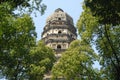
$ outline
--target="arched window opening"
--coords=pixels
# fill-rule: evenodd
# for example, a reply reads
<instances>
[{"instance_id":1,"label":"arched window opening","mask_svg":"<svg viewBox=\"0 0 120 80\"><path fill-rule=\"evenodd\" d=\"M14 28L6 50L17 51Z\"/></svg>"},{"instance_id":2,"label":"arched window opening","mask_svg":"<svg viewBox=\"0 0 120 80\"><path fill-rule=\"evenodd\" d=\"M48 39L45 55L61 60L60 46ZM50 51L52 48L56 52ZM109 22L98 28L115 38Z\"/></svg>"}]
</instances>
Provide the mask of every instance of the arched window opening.
<instances>
[{"instance_id":1,"label":"arched window opening","mask_svg":"<svg viewBox=\"0 0 120 80\"><path fill-rule=\"evenodd\" d=\"M61 20L61 18L58 18L58 20Z\"/></svg>"},{"instance_id":2,"label":"arched window opening","mask_svg":"<svg viewBox=\"0 0 120 80\"><path fill-rule=\"evenodd\" d=\"M61 45L57 45L57 49L61 49Z\"/></svg>"},{"instance_id":3,"label":"arched window opening","mask_svg":"<svg viewBox=\"0 0 120 80\"><path fill-rule=\"evenodd\" d=\"M60 29L58 32L58 34L61 34L62 33Z\"/></svg>"}]
</instances>

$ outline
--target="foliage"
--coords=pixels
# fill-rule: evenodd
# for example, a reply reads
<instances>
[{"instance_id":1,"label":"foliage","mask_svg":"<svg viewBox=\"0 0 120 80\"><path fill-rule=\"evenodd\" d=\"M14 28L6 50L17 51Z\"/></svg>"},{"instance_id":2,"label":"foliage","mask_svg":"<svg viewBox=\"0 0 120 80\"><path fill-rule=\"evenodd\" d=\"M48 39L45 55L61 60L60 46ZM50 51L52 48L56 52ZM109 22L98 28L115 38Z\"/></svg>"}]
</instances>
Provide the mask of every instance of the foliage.
<instances>
[{"instance_id":1,"label":"foliage","mask_svg":"<svg viewBox=\"0 0 120 80\"><path fill-rule=\"evenodd\" d=\"M21 17L14 18L12 15L8 14L4 14L5 16L6 17L1 17L1 20L3 20L0 24L1 25L0 28L1 28L0 31L1 32L0 41L1 46L0 51L0 69L2 70L2 74L6 76L7 79L11 80L15 80L29 78L33 80L34 79L39 80L38 77L43 77L43 75L45 72L50 70L52 66L54 61L54 57L53 52L50 48L44 47L46 46L41 43L40 42L38 46L34 47L36 43L35 42L36 34L34 25L31 18L27 15L24 15ZM2 13L1 15L3 15Z\"/></svg>"},{"instance_id":2,"label":"foliage","mask_svg":"<svg viewBox=\"0 0 120 80\"><path fill-rule=\"evenodd\" d=\"M96 41L97 48L101 54L99 55L101 56L100 61L101 65L103 66L101 70L103 70L101 71L107 75L104 76L110 77L107 79L114 79L112 80L116 79L116 80L120 79L119 74L120 76L120 60L119 62L120 58L120 50L119 52L120 48L120 44L119 40L120 36L119 37L120 33L119 34L120 30L120 26L114 26L114 27L111 25L106 25L104 26L100 26L100 29L102 30L99 30L100 34L98 34L99 37Z\"/></svg>"},{"instance_id":3,"label":"foliage","mask_svg":"<svg viewBox=\"0 0 120 80\"><path fill-rule=\"evenodd\" d=\"M42 80L45 73L49 72L50 71L52 67L54 62L55 62L55 57L53 53L54 53L52 49L48 47L44 46L46 45L42 43L44 42L40 41L39 42L37 47L33 47L30 52L31 60L30 59L31 64L29 65L30 67L30 72L27 74L31 76L30 77L29 80Z\"/></svg>"},{"instance_id":4,"label":"foliage","mask_svg":"<svg viewBox=\"0 0 120 80\"><path fill-rule=\"evenodd\" d=\"M54 65L52 70L53 78L54 79L62 77L66 79L67 80L73 79L74 80L99 80L100 78L98 76L98 72L97 74L93 68L92 69L93 61L95 61L97 57L97 56L93 51L91 48L92 47L83 41L76 40L72 42L68 50L65 52L63 54L59 61Z\"/></svg>"},{"instance_id":5,"label":"foliage","mask_svg":"<svg viewBox=\"0 0 120 80\"><path fill-rule=\"evenodd\" d=\"M120 21L120 7L119 9L120 5L119 6L120 2L119 0L84 0L85 5L91 10L93 16L98 17L99 17L99 23L102 24L110 24L115 25L113 26L119 25Z\"/></svg>"},{"instance_id":6,"label":"foliage","mask_svg":"<svg viewBox=\"0 0 120 80\"><path fill-rule=\"evenodd\" d=\"M9 4L10 6L11 4L12 10L12 11L17 10L17 12L20 11L20 14L19 15L26 13L24 12L31 13L35 13L37 11L41 13L42 14L43 14L46 8L46 5L44 4L42 4L42 0L1 0L0 2L0 6L1 5L5 3ZM5 5L5 7L6 7L6 6ZM18 14L17 13L17 15L18 15Z\"/></svg>"},{"instance_id":7,"label":"foliage","mask_svg":"<svg viewBox=\"0 0 120 80\"><path fill-rule=\"evenodd\" d=\"M1 18L2 21L0 23L0 45L1 43L0 48L0 67L1 65L0 69L1 69L3 74L9 79L12 80L16 80L17 77L19 80L19 77L24 75L24 73L26 70L25 68L27 67L27 63L26 62L29 57L28 55L31 47L35 45L35 41L36 35L35 28L33 24L32 19L27 15L23 15L22 17L18 17L16 18L10 14L6 14L6 11L1 14L2 15L4 15ZM1 10L0 12L2 12Z\"/></svg>"},{"instance_id":8,"label":"foliage","mask_svg":"<svg viewBox=\"0 0 120 80\"><path fill-rule=\"evenodd\" d=\"M88 43L92 40L94 40L92 39L96 36L94 35L96 30L96 26L99 26L98 22L98 18L92 16L90 10L90 9L83 5L84 12L82 12L82 13L79 20L78 21L77 26L79 33L80 36L82 40L86 41Z\"/></svg>"},{"instance_id":9,"label":"foliage","mask_svg":"<svg viewBox=\"0 0 120 80\"><path fill-rule=\"evenodd\" d=\"M78 21L77 26L82 39L83 40L89 43L90 44L92 43L93 44L97 47L96 48L99 52L100 59L100 63L102 66L101 70L102 78L110 80L118 80L120 79L119 75L120 75L120 46L119 48L120 44L120 40L119 42L120 36L119 37L120 33L120 25L119 27L118 23L115 23L109 22L109 24L104 16L108 16L106 15L98 12L100 11L103 9L100 9L97 11L96 9L101 8L99 7L94 9L96 10L91 10L91 6L88 6L90 5L92 5L92 1L94 2L94 1L98 2L98 3L96 3L97 6L99 3L100 2L98 1L102 1L104 0L95 1L97 0L91 0L91 4L90 2L89 5L87 5L86 1L87 2L89 0L85 0L85 6L84 4L83 7L84 10ZM114 16L112 16L113 15L115 15L111 13L111 17L110 17L112 21L112 18L112 17L117 18ZM117 6L117 5L115 7L119 8ZM96 14L96 15L92 15L94 14L96 13ZM102 6L103 5L100 5L98 6ZM102 21L105 20L106 22ZM107 1L109 2L111 0ZM98 15L97 12L99 13L99 14ZM111 7L110 4L109 6ZM115 26L112 25L117 25ZM105 6L104 4L103 7L104 6ZM106 6L108 6L107 4ZM109 17L109 14L108 15Z\"/></svg>"},{"instance_id":10,"label":"foliage","mask_svg":"<svg viewBox=\"0 0 120 80\"><path fill-rule=\"evenodd\" d=\"M7 0L4 0L0 1L0 74L2 73L3 77L4 75L6 79L11 80L22 80L26 79L33 80L39 80L43 78L43 74L50 70L52 66L54 61L55 61L53 52L50 48L46 47L41 41L37 46L36 43L36 36L35 27L32 18L27 14L15 16L14 12L13 14L14 9L16 9L21 6L26 8L26 6L22 6L25 3L23 2L25 1L27 1L28 2L29 0L22 0L15 2L17 0L11 0L5 1ZM33 7L34 5L30 6L28 7ZM20 3L19 5L19 1L20 1ZM36 1L38 0L33 0ZM40 7L39 3L38 4Z\"/></svg>"}]
</instances>

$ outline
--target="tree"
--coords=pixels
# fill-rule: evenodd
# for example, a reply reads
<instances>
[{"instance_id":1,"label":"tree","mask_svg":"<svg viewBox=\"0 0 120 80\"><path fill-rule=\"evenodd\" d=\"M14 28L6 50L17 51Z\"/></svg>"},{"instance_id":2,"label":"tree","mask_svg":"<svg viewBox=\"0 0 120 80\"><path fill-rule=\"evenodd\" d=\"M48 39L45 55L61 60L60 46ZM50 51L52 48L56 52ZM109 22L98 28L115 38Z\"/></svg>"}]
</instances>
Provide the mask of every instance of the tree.
<instances>
[{"instance_id":1,"label":"tree","mask_svg":"<svg viewBox=\"0 0 120 80\"><path fill-rule=\"evenodd\" d=\"M27 15L23 15L22 17L17 17L17 18L8 13L7 14L5 8L5 14L2 10L1 13L1 20L3 20L4 21L0 22L1 27L0 32L0 52L0 69L5 77L10 80L18 80L18 79L22 80L26 78L28 79L28 78L32 80L34 79L39 80L43 78L43 74L50 70L52 66L55 59L52 49L51 49L47 47L41 42L40 41L37 47L36 42L36 36L35 27L33 23L31 18ZM2 8L1 6L0 8Z\"/></svg>"},{"instance_id":2,"label":"tree","mask_svg":"<svg viewBox=\"0 0 120 80\"><path fill-rule=\"evenodd\" d=\"M120 2L119 0L84 0L84 2L87 8L88 7L91 11L93 16L100 18L99 21L100 24L110 24L115 25L113 26L119 25L120 21L120 8L119 10L120 4L119 6Z\"/></svg>"},{"instance_id":3,"label":"tree","mask_svg":"<svg viewBox=\"0 0 120 80\"><path fill-rule=\"evenodd\" d=\"M91 3L90 2L87 6L87 0L85 2L85 6L84 4L83 7L84 10L78 21L77 25L79 30L79 34L80 34L82 39L85 41L87 41L90 45L91 43L94 44L96 46L96 50L100 51L99 52L100 59L100 63L102 66L101 71L103 75L101 76L107 79L114 80L118 80L120 79L119 75L120 69L120 46L119 48L120 44L120 40L119 42L120 36L119 35L120 30L120 26L116 23L110 22L108 23L106 19L108 19L107 16L106 18L104 16L106 16L105 13L103 17L103 14L102 12L101 15L98 11L99 15L97 14L97 10L95 10L101 7L96 7L94 11L91 10L91 6L88 6L91 5L93 4ZM97 5L102 3L99 3L99 1L103 1L101 0L100 0L95 4ZM115 18L114 14L111 13L111 16ZM91 2L94 1L96 0L91 0ZM110 16L111 20L113 19ZM115 7L119 8L117 6L117 5ZM96 15L92 15L94 14L96 13ZM108 14L109 17L110 14ZM106 22L103 21L105 20ZM115 25L117 26L112 26ZM106 6L108 6L107 4ZM101 12L101 9L100 10Z\"/></svg>"},{"instance_id":4,"label":"tree","mask_svg":"<svg viewBox=\"0 0 120 80\"><path fill-rule=\"evenodd\" d=\"M21 17L15 18L10 14L5 14L7 13L1 15L5 15L5 17L0 18L3 20L0 24L1 27L0 32L1 32L0 41L1 46L0 47L1 47L0 52L0 68L2 71L3 75L7 76L5 77L11 80L15 80L19 79L19 77L23 76L23 74L26 69L25 69L27 66L26 59L30 58L29 57L28 55L31 47L35 45L35 41L36 35L35 28L33 24L32 20L28 15L24 15Z\"/></svg>"},{"instance_id":5,"label":"tree","mask_svg":"<svg viewBox=\"0 0 120 80\"><path fill-rule=\"evenodd\" d=\"M73 41L67 51L65 51L59 61L54 65L52 70L53 78L54 79L59 78L61 77L66 79L67 80L72 80L70 79L77 80L85 80L83 79L88 80L88 79L91 80L100 80L99 76L98 76L99 74L95 72L95 71L92 66L94 62L95 59L96 61L97 56L93 51L91 48L91 46L86 43L86 42L78 40L74 40L76 41Z\"/></svg>"},{"instance_id":6,"label":"tree","mask_svg":"<svg viewBox=\"0 0 120 80\"><path fill-rule=\"evenodd\" d=\"M34 12L34 14L37 10L38 11L42 14L43 14L46 8L46 5L44 4L42 4L42 0L2 0L0 1L0 5L1 5L5 3L9 4L10 6L11 4L12 10L12 11L16 11L14 10L20 11L20 15L19 13L20 16L23 12L24 15L25 12L30 13ZM22 13L21 14L21 12L22 12ZM18 15L18 14L17 13L17 15Z\"/></svg>"},{"instance_id":7,"label":"tree","mask_svg":"<svg viewBox=\"0 0 120 80\"><path fill-rule=\"evenodd\" d=\"M56 60L55 57L54 53L52 49L46 46L45 45L42 41L39 41L38 46L32 48L30 52L30 56L31 58L30 63L32 64L29 65L30 69L29 73L28 71L29 80L43 80L44 74L49 72L51 69L53 65L53 64L55 61Z\"/></svg>"},{"instance_id":8,"label":"tree","mask_svg":"<svg viewBox=\"0 0 120 80\"><path fill-rule=\"evenodd\" d=\"M49 70L50 70L52 65L53 65L54 59L53 51L52 50L41 43L40 43L38 47L36 44L36 36L35 27L32 18L27 14L25 14L21 15L17 14L17 17L13 12L15 9L16 11L19 6L26 8L26 6L20 6L23 5L24 4L24 1L27 1L29 4L28 0L22 0L23 2L21 3L19 5L19 2L13 2L17 0L13 0L5 1L7 0L3 0L1 1L0 2L0 73L8 79L11 80L16 80L33 79L39 80L38 77L42 78L44 73ZM35 9L34 5L30 6L28 7L34 7ZM16 6L14 5L15 3L16 5ZM33 0L36 1L38 0ZM39 3L38 4L40 7ZM48 66L49 64L49 68ZM33 12L33 9L32 10ZM35 50L37 51L34 51ZM43 56L44 55L46 56ZM39 71L41 72L38 72ZM21 2L21 0L20 1Z\"/></svg>"}]
</instances>

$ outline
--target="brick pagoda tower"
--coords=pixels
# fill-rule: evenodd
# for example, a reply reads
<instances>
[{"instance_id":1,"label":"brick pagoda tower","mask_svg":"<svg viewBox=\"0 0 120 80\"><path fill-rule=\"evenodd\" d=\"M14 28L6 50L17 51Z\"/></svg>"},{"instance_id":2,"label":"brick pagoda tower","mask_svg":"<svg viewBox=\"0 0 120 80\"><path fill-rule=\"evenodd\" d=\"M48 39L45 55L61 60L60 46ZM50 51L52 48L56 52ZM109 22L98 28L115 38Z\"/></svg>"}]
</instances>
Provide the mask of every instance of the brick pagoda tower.
<instances>
[{"instance_id":1,"label":"brick pagoda tower","mask_svg":"<svg viewBox=\"0 0 120 80\"><path fill-rule=\"evenodd\" d=\"M54 13L47 18L45 28L44 26L44 31L42 33L42 40L44 40L45 44L55 50L58 54L66 50L69 46L71 42L77 38L76 29L74 26L73 21L74 20L70 17L72 16L70 16L61 9L59 8L57 9L56 9Z\"/></svg>"},{"instance_id":2,"label":"brick pagoda tower","mask_svg":"<svg viewBox=\"0 0 120 80\"><path fill-rule=\"evenodd\" d=\"M55 55L57 58L58 60L61 56L61 53L66 50L69 46L71 42L77 38L76 29L74 26L72 17L70 16L61 9L59 8L55 10L54 13L47 18L45 28L44 26L44 31L43 31L41 36L43 41L44 41L46 45L52 48L56 53ZM51 75L49 73L45 75L44 80L49 80L51 79Z\"/></svg>"}]
</instances>

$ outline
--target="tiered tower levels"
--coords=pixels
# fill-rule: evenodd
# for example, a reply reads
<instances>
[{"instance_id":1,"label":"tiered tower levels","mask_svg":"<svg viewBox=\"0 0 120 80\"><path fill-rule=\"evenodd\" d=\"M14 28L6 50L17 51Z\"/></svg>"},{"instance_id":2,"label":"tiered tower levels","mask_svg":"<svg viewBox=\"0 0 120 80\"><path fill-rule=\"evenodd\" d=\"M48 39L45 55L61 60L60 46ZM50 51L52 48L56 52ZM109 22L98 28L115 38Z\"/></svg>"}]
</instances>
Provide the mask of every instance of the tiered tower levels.
<instances>
[{"instance_id":1,"label":"tiered tower levels","mask_svg":"<svg viewBox=\"0 0 120 80\"><path fill-rule=\"evenodd\" d=\"M77 38L76 29L74 26L73 21L73 19L66 13L61 9L59 8L57 9L56 9L54 13L47 18L45 28L44 26L44 31L42 33L42 39L45 43L45 44L55 50L57 54L55 55L57 58L58 60L60 56L61 58L61 52L65 51L69 46L71 42ZM50 80L51 78L51 74L47 73L49 74L45 74L44 76L44 80Z\"/></svg>"},{"instance_id":2,"label":"tiered tower levels","mask_svg":"<svg viewBox=\"0 0 120 80\"><path fill-rule=\"evenodd\" d=\"M76 29L74 26L73 21L73 19L66 13L61 9L59 8L57 9L56 9L54 13L50 16L47 18L45 28L44 26L44 31L42 33L42 38L44 41L46 45L50 47L56 51L56 53L60 53L64 51L68 48L70 43L77 38Z\"/></svg>"}]
</instances>

